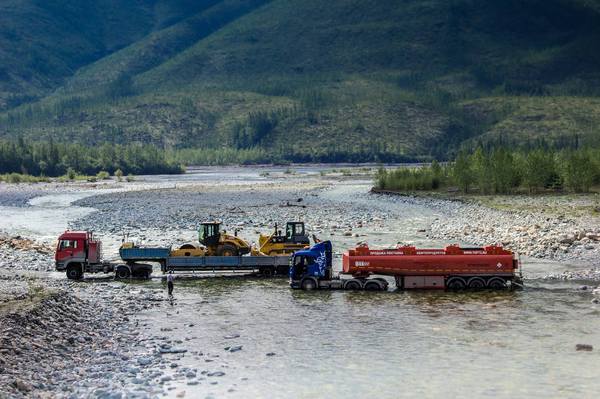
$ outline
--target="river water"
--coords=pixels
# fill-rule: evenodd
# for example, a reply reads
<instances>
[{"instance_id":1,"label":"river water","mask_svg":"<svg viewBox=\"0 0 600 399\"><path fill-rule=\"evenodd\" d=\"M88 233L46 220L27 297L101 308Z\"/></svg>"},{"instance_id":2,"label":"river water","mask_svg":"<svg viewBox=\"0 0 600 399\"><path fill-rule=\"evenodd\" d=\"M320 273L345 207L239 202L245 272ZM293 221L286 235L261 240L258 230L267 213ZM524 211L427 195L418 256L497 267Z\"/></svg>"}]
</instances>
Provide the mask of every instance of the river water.
<instances>
[{"instance_id":1,"label":"river water","mask_svg":"<svg viewBox=\"0 0 600 399\"><path fill-rule=\"evenodd\" d=\"M590 292L579 291L577 283L544 281L541 275L581 266L526 259L524 265L526 289L514 292L451 293L441 292L395 292L377 293L329 291L306 292L290 290L287 281L252 278L180 278L176 279L175 300L136 316L140 324L149 334L166 336L190 351L177 362L205 373L198 385L190 386L183 380L169 382L171 397L185 389L187 397L275 398L454 397L596 397L600 387L597 369L600 359L600 308L590 303ZM421 230L426 229L434 218L444 216L437 211L415 204L367 195L368 181L338 182L320 194L326 200L339 202L350 208L356 204L383 208L397 215L390 230L369 234L369 243L387 243L394 240L414 242L418 245L433 246L443 243L429 241ZM218 182L226 179L258 183L264 170L248 169L243 174L212 169L195 177L185 176L184 183L197 179ZM154 279L139 286L162 293L165 289L163 279ZM340 248L349 247L352 240L336 236L334 246ZM576 352L575 344L594 344L593 352ZM156 177L162 183L181 178ZM231 352L224 348L241 346L241 350ZM208 376L215 372L224 372L221 376Z\"/></svg>"}]
</instances>

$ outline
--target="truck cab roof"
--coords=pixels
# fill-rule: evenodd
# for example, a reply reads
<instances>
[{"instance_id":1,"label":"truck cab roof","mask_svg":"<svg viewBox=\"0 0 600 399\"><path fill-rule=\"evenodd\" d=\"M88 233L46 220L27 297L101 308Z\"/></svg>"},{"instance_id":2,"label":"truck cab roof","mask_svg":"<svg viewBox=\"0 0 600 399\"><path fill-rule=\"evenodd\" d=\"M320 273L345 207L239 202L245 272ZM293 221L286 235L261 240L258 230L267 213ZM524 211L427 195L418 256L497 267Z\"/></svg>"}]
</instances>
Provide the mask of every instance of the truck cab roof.
<instances>
[{"instance_id":1,"label":"truck cab roof","mask_svg":"<svg viewBox=\"0 0 600 399\"><path fill-rule=\"evenodd\" d=\"M311 247L307 249L304 249L294 252L294 256L313 256L325 250L331 250L331 243L328 241L323 241L325 242L320 242L315 244Z\"/></svg>"},{"instance_id":2,"label":"truck cab roof","mask_svg":"<svg viewBox=\"0 0 600 399\"><path fill-rule=\"evenodd\" d=\"M60 235L58 239L61 240L86 239L88 239L91 235L91 233L87 231L66 231Z\"/></svg>"}]
</instances>

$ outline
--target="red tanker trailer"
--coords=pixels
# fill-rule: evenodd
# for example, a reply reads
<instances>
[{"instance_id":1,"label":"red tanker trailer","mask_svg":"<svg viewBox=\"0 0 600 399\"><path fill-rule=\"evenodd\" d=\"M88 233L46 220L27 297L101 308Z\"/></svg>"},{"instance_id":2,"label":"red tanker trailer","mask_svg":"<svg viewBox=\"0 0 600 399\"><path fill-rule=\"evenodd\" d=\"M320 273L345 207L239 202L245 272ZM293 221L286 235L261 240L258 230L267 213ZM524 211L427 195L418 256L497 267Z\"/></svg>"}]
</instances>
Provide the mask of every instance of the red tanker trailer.
<instances>
[{"instance_id":1,"label":"red tanker trailer","mask_svg":"<svg viewBox=\"0 0 600 399\"><path fill-rule=\"evenodd\" d=\"M372 249L365 245L359 246L344 253L342 259L342 272L334 279L331 264L331 244L327 242L317 244L308 250L295 252L290 273L291 286L295 288L312 289L320 288L382 290L388 288L386 279L372 276L393 276L399 289L445 289L458 290L467 288L476 289L501 289L521 283L521 277L519 261L516 254L497 246L490 246L479 248L462 248L453 244L443 249L418 249L412 246L399 246L395 248L378 250Z\"/></svg>"}]
</instances>

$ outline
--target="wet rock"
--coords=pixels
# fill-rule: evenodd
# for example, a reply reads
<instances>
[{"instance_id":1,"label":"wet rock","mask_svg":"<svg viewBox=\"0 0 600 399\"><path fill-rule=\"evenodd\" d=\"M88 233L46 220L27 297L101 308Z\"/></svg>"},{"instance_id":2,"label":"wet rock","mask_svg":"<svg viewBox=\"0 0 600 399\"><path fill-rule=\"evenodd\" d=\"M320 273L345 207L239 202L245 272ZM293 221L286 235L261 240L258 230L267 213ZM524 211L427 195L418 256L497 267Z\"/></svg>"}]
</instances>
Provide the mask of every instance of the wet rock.
<instances>
[{"instance_id":1,"label":"wet rock","mask_svg":"<svg viewBox=\"0 0 600 399\"><path fill-rule=\"evenodd\" d=\"M144 366L148 365L152 363L153 359L149 357L141 357L143 358L138 358L137 361L139 365Z\"/></svg>"},{"instance_id":2,"label":"wet rock","mask_svg":"<svg viewBox=\"0 0 600 399\"><path fill-rule=\"evenodd\" d=\"M165 348L161 347L160 349L159 347L159 353L164 354L171 354L186 353L188 350L184 348L173 347L171 348Z\"/></svg>"},{"instance_id":3,"label":"wet rock","mask_svg":"<svg viewBox=\"0 0 600 399\"><path fill-rule=\"evenodd\" d=\"M241 351L243 346L242 345L238 345L238 346L225 347L224 349L229 352L234 352Z\"/></svg>"}]
</instances>

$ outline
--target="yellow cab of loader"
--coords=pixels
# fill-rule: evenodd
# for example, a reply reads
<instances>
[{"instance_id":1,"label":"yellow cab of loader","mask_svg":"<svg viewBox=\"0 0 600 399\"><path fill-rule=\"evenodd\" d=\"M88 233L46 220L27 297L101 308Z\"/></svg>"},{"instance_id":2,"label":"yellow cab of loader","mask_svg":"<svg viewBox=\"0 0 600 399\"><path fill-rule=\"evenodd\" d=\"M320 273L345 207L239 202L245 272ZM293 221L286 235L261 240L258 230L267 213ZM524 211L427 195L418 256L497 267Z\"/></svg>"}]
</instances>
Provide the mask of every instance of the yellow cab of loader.
<instances>
[{"instance_id":1,"label":"yellow cab of loader","mask_svg":"<svg viewBox=\"0 0 600 399\"><path fill-rule=\"evenodd\" d=\"M304 222L287 222L285 235L279 230L276 223L274 231L271 235L266 235L260 234L259 239L259 252L269 256L280 255L286 255L291 254L310 245L310 241L308 235L306 234Z\"/></svg>"},{"instance_id":2,"label":"yellow cab of loader","mask_svg":"<svg viewBox=\"0 0 600 399\"><path fill-rule=\"evenodd\" d=\"M220 228L221 223L216 221L202 223L199 230L199 242L206 247L206 255L211 256L233 256L244 255L250 253L251 247L246 241L234 235L233 236L226 233L226 231L221 231Z\"/></svg>"}]
</instances>

